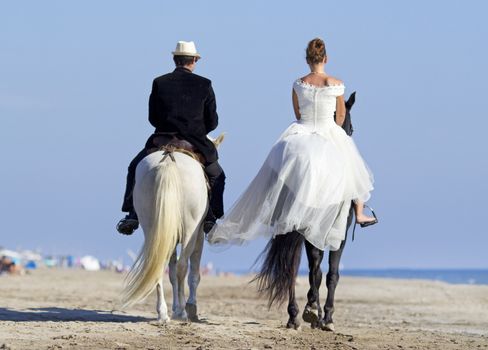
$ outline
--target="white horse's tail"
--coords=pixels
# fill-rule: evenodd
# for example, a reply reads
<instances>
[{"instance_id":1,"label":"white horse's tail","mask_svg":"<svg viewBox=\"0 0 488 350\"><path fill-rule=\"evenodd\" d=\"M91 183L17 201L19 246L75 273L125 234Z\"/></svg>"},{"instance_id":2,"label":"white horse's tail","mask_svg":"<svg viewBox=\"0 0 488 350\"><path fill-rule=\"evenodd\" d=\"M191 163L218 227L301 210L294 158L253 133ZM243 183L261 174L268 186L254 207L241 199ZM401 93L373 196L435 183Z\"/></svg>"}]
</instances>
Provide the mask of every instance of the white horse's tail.
<instances>
[{"instance_id":1,"label":"white horse's tail","mask_svg":"<svg viewBox=\"0 0 488 350\"><path fill-rule=\"evenodd\" d=\"M149 229L145 234L145 239L143 247L138 257L126 279L126 284L123 295L124 308L142 300L150 294L163 274L165 267L168 263L175 248L181 237L182 229L182 214L181 210L182 196L181 184L176 163L170 153L170 157L165 157L158 166L148 172L141 181L154 181L153 191L154 207L153 221Z\"/></svg>"}]
</instances>

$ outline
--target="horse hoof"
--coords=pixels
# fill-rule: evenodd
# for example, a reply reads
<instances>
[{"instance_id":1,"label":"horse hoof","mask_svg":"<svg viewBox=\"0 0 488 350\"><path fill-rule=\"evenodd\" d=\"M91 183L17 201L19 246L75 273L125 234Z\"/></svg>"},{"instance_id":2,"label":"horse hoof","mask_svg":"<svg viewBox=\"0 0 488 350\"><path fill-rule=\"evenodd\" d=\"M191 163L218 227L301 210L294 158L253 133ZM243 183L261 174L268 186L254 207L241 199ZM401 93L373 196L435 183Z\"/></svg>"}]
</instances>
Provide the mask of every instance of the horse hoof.
<instances>
[{"instance_id":1,"label":"horse hoof","mask_svg":"<svg viewBox=\"0 0 488 350\"><path fill-rule=\"evenodd\" d=\"M178 313L173 313L173 314L171 318L173 320L181 321L186 322L188 321L188 317L185 311Z\"/></svg>"},{"instance_id":2,"label":"horse hoof","mask_svg":"<svg viewBox=\"0 0 488 350\"><path fill-rule=\"evenodd\" d=\"M318 322L313 321L315 322L311 322L311 329L314 329L321 328L320 322L316 321Z\"/></svg>"},{"instance_id":3,"label":"horse hoof","mask_svg":"<svg viewBox=\"0 0 488 350\"><path fill-rule=\"evenodd\" d=\"M192 322L198 322L200 321L198 317L197 310L197 306L198 305L194 304L187 303L185 307L186 312L188 316L188 319Z\"/></svg>"},{"instance_id":4,"label":"horse hoof","mask_svg":"<svg viewBox=\"0 0 488 350\"><path fill-rule=\"evenodd\" d=\"M163 325L169 323L170 321L169 317L164 317L158 316L157 321L159 324Z\"/></svg>"},{"instance_id":5,"label":"horse hoof","mask_svg":"<svg viewBox=\"0 0 488 350\"><path fill-rule=\"evenodd\" d=\"M322 330L333 332L335 332L335 328L333 323L325 323L321 326Z\"/></svg>"},{"instance_id":6,"label":"horse hoof","mask_svg":"<svg viewBox=\"0 0 488 350\"><path fill-rule=\"evenodd\" d=\"M306 322L311 324L313 329L316 325L318 325L319 319L318 315L318 311L312 308L311 306L307 305L304 310L302 315L302 319Z\"/></svg>"},{"instance_id":7,"label":"horse hoof","mask_svg":"<svg viewBox=\"0 0 488 350\"><path fill-rule=\"evenodd\" d=\"M286 328L291 329L293 329L298 330L300 327L300 323L296 320L289 320L287 323Z\"/></svg>"},{"instance_id":8,"label":"horse hoof","mask_svg":"<svg viewBox=\"0 0 488 350\"><path fill-rule=\"evenodd\" d=\"M187 317L179 316L175 316L177 315L173 316L172 315L171 320L175 321L188 322L188 318Z\"/></svg>"}]
</instances>

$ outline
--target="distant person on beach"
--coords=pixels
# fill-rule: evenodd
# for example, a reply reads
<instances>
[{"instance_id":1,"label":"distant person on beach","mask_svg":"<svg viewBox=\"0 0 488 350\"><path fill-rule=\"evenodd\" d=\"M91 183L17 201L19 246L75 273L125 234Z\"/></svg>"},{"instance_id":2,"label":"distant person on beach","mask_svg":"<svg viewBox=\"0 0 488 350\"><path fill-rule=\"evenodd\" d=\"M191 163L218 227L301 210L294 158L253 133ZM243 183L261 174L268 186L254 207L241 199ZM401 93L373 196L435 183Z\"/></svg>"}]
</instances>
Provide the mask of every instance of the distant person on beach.
<instances>
[{"instance_id":1,"label":"distant person on beach","mask_svg":"<svg viewBox=\"0 0 488 350\"><path fill-rule=\"evenodd\" d=\"M174 71L154 79L149 100L149 121L156 129L147 141L145 146L130 163L128 170L127 181L122 210L128 213L117 225L117 229L121 234L131 235L139 226L138 218L134 209L132 194L135 182L135 174L137 165L143 158L147 156L149 151L175 140L183 140L190 143L204 158L204 170L207 176L210 187L210 205L204 223L205 233L211 230L217 218L223 217L223 195L225 183L225 174L218 161L218 155L215 145L206 135L218 126L218 118L215 95L210 80L193 73L200 56L193 42L179 41L173 54L173 60L176 66Z\"/></svg>"},{"instance_id":2,"label":"distant person on beach","mask_svg":"<svg viewBox=\"0 0 488 350\"><path fill-rule=\"evenodd\" d=\"M209 235L209 242L242 242L254 239L261 235L271 237L292 232L298 232L314 246L322 250L328 247L332 250L337 250L345 237L347 219L351 202L354 201L356 222L363 227L377 223L376 218L367 216L363 213L363 203L368 200L373 189L373 177L357 149L353 140L341 127L344 121L346 113L344 98L345 87L342 81L328 74L324 69L327 62L325 43L321 39L317 38L309 42L306 51L306 61L310 69L310 73L294 81L292 91L292 104L296 120L284 132L274 145L257 175L223 220L218 223Z\"/></svg>"},{"instance_id":3,"label":"distant person on beach","mask_svg":"<svg viewBox=\"0 0 488 350\"><path fill-rule=\"evenodd\" d=\"M22 270L22 268L15 263L12 259L6 256L2 256L0 259L0 274L4 273L15 274L21 274Z\"/></svg>"}]
</instances>

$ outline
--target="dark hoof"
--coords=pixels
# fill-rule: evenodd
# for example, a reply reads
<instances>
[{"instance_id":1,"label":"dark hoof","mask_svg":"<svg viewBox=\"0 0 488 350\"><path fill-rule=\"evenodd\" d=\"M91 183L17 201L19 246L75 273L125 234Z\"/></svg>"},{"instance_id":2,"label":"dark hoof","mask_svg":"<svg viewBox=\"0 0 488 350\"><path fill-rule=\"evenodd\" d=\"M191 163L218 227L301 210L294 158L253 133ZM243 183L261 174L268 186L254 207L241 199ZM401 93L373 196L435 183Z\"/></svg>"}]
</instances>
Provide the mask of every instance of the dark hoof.
<instances>
[{"instance_id":1,"label":"dark hoof","mask_svg":"<svg viewBox=\"0 0 488 350\"><path fill-rule=\"evenodd\" d=\"M304 310L302 315L302 319L306 322L311 324L312 328L316 328L319 322L318 310L314 309L311 305L307 305Z\"/></svg>"},{"instance_id":2,"label":"dark hoof","mask_svg":"<svg viewBox=\"0 0 488 350\"><path fill-rule=\"evenodd\" d=\"M197 310L197 306L198 305L194 304L187 303L185 307L186 312L189 320L192 322L200 322L200 320L198 317Z\"/></svg>"},{"instance_id":3,"label":"dark hoof","mask_svg":"<svg viewBox=\"0 0 488 350\"><path fill-rule=\"evenodd\" d=\"M335 328L333 323L331 322L325 322L323 319L320 324L320 328L325 331L335 332Z\"/></svg>"},{"instance_id":4,"label":"dark hoof","mask_svg":"<svg viewBox=\"0 0 488 350\"><path fill-rule=\"evenodd\" d=\"M298 320L296 319L292 319L290 318L287 323L286 328L291 329L299 330L300 324Z\"/></svg>"}]
</instances>

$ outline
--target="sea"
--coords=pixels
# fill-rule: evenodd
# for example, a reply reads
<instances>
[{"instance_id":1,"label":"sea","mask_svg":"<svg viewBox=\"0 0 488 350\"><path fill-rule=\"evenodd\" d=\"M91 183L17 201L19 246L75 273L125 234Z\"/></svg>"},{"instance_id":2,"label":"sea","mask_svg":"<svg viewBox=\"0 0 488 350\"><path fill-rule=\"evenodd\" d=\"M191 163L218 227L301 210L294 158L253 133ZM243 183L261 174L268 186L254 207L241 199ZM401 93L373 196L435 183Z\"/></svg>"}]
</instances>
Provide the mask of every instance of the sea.
<instances>
[{"instance_id":1,"label":"sea","mask_svg":"<svg viewBox=\"0 0 488 350\"><path fill-rule=\"evenodd\" d=\"M438 281L455 284L488 285L488 269L416 269L401 268L397 269L340 269L340 276L350 276L376 278L411 279L416 279ZM306 269L299 269L299 276L308 276L308 270ZM245 274L254 273L257 271L241 271L232 271L237 274ZM326 265L322 266L324 277L326 273Z\"/></svg>"},{"instance_id":2,"label":"sea","mask_svg":"<svg viewBox=\"0 0 488 350\"><path fill-rule=\"evenodd\" d=\"M383 278L406 279L419 279L426 280L441 281L453 284L463 284L484 285L488 285L488 269L344 269L339 271L341 276L355 276L362 277ZM299 273L302 275L308 275L308 270L301 269Z\"/></svg>"}]
</instances>

